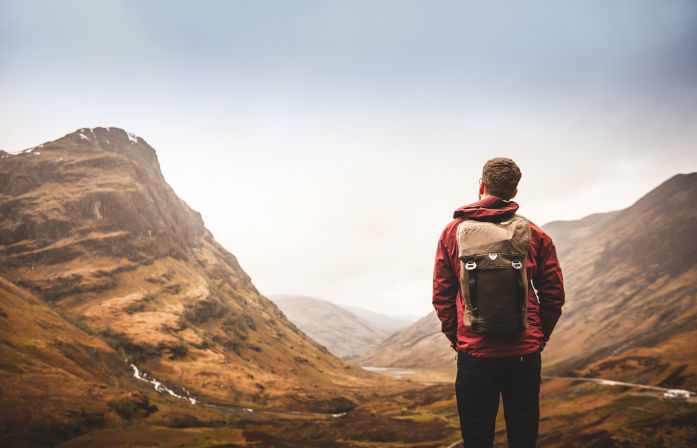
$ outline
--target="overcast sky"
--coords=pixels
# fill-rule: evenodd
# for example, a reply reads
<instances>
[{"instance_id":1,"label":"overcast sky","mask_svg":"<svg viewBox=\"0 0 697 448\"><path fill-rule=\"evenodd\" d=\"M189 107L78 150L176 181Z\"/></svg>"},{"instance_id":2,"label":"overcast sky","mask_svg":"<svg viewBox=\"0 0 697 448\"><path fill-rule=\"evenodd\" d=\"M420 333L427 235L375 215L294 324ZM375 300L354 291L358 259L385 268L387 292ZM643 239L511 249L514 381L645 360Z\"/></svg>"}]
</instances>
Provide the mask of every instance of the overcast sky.
<instances>
[{"instance_id":1,"label":"overcast sky","mask_svg":"<svg viewBox=\"0 0 697 448\"><path fill-rule=\"evenodd\" d=\"M482 164L493 156L515 158L523 172L518 199L521 214L540 224L629 206L642 195L676 173L697 171L697 2L693 1L315 1L66 1L0 0L0 148L13 153L59 137L82 127L113 126L137 133L156 149L165 178L190 206L200 212L216 239L235 255L262 293L304 294L391 314L425 314L430 311L432 265L437 238L457 207L475 201Z\"/></svg>"}]
</instances>

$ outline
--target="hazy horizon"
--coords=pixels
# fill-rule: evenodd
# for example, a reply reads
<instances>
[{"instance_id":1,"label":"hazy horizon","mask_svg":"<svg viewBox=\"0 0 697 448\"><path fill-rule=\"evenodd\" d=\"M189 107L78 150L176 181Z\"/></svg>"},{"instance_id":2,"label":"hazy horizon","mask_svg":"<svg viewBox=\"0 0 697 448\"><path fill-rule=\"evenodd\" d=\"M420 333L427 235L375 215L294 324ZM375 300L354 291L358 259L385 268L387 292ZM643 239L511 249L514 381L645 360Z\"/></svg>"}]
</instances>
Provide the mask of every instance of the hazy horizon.
<instances>
[{"instance_id":1,"label":"hazy horizon","mask_svg":"<svg viewBox=\"0 0 697 448\"><path fill-rule=\"evenodd\" d=\"M331 1L201 2L194 7L178 2L0 1L0 149L15 153L85 127L120 127L143 137L157 152L163 174L178 195L199 212L217 240L233 253L261 293L306 295L387 314L425 314L430 311L431 277L436 240L455 209L475 200L482 163L497 155L512 157L521 166L520 213L539 224L625 208L675 174L697 171L697 3L688 1L548 2L342 2Z\"/></svg>"}]
</instances>

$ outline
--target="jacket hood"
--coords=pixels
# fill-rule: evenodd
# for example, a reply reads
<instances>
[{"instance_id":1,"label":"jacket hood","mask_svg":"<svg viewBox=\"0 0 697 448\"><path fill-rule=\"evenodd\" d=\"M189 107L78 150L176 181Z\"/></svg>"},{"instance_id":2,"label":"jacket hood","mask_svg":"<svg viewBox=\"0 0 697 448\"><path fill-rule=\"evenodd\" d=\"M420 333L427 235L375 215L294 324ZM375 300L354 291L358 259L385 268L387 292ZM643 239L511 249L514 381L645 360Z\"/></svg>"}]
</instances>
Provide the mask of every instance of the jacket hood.
<instances>
[{"instance_id":1,"label":"jacket hood","mask_svg":"<svg viewBox=\"0 0 697 448\"><path fill-rule=\"evenodd\" d=\"M506 201L494 196L487 196L479 201L459 208L454 213L453 218L458 218L475 219L487 221L497 221L507 219L513 216L520 206L514 201Z\"/></svg>"}]
</instances>

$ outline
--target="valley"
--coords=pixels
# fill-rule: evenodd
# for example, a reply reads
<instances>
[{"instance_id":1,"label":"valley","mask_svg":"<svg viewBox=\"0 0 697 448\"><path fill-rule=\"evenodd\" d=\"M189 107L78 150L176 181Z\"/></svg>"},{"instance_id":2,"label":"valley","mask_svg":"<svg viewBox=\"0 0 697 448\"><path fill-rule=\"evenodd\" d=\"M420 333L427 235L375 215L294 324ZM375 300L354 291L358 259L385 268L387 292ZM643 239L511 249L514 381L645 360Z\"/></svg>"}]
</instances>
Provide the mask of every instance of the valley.
<instances>
[{"instance_id":1,"label":"valley","mask_svg":"<svg viewBox=\"0 0 697 448\"><path fill-rule=\"evenodd\" d=\"M161 174L155 150L143 139L118 128L85 128L17 154L0 153L0 446L122 447L176 446L189 447L447 447L458 441L459 428L454 396L455 358L433 312L410 324L388 316L348 311L322 300L294 296L295 308L279 306L259 292L233 255L216 241L199 214L180 199ZM684 401L656 399L668 389L697 390L697 300L697 264L692 257L695 247L697 173L673 176L627 209L543 226L555 240L564 271L568 298L561 321L543 355L542 412L539 447L612 446L684 447L697 445L697 405L692 398ZM497 423L497 446L504 446L504 422L501 414Z\"/></svg>"}]
</instances>

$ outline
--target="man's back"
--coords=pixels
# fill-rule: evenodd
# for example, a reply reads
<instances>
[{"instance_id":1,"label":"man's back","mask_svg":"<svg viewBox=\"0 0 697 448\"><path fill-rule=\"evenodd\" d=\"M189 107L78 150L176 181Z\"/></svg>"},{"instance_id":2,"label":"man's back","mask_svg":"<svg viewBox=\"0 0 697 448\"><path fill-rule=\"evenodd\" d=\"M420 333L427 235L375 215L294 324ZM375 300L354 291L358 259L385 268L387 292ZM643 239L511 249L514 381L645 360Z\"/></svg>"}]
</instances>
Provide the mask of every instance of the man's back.
<instances>
[{"instance_id":1,"label":"man's back","mask_svg":"<svg viewBox=\"0 0 697 448\"><path fill-rule=\"evenodd\" d=\"M503 341L486 338L462 325L458 326L465 311L462 306L464 302L460 285L461 266L457 240L457 228L464 220L499 221L512 217L518 209L518 204L492 196L488 196L480 201L460 208L455 211L453 220L445 227L438 244L433 284L433 304L442 323L442 329L455 349L484 357L496 357L528 354L539 350L549 337L561 313L561 308L564 302L563 278L552 239L540 228L530 221L530 243L526 266L527 275L533 286L528 292L528 329L517 337Z\"/></svg>"},{"instance_id":2,"label":"man's back","mask_svg":"<svg viewBox=\"0 0 697 448\"><path fill-rule=\"evenodd\" d=\"M541 228L516 214L519 205L510 200L515 196L521 174L517 165L510 159L499 158L488 161L484 166L479 191L479 201L456 210L452 220L443 231L437 246L433 284L433 304L445 334L458 354L458 371L455 386L461 430L465 447L492 447L499 400L503 398L509 447L534 447L536 442L539 420L539 397L541 362L540 353L549 339L560 316L564 299L563 278L552 240ZM519 300L514 300L515 292L510 292L507 286L477 288L477 268L501 267L506 263L488 263L486 257L496 261L500 256L518 272ZM503 320L517 313L521 322L517 329L497 321L495 326L504 329L494 334L476 322L487 305L491 308L508 306L516 309L500 310L488 316L490 320ZM501 240L510 238L508 245L496 238L469 238L472 229L484 229L483 234L499 232ZM511 234L516 232L502 229L512 224L523 229L524 236ZM505 275L488 278L494 281L506 282ZM498 223L500 228L495 229L481 222ZM519 250L525 244L527 252Z\"/></svg>"}]
</instances>

